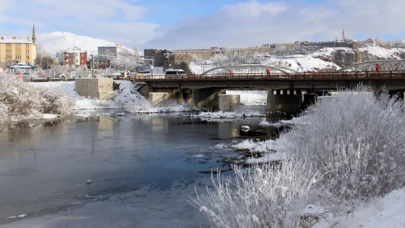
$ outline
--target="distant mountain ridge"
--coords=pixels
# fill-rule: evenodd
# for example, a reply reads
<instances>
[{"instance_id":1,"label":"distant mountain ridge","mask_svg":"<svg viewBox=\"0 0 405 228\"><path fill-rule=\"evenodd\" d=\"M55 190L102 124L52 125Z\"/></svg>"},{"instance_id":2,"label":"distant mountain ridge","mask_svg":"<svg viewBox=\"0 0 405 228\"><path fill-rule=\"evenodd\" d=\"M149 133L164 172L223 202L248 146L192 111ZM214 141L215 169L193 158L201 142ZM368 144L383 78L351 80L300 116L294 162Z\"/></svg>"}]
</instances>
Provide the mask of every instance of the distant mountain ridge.
<instances>
[{"instance_id":1,"label":"distant mountain ridge","mask_svg":"<svg viewBox=\"0 0 405 228\"><path fill-rule=\"evenodd\" d=\"M93 38L85 36L81 36L68 32L59 31L55 32L38 34L37 42L41 50L49 52L56 51L68 51L77 48L81 49L81 51L86 51L90 53L97 53L98 47L99 46L115 45L115 43L113 42L101 39Z\"/></svg>"}]
</instances>

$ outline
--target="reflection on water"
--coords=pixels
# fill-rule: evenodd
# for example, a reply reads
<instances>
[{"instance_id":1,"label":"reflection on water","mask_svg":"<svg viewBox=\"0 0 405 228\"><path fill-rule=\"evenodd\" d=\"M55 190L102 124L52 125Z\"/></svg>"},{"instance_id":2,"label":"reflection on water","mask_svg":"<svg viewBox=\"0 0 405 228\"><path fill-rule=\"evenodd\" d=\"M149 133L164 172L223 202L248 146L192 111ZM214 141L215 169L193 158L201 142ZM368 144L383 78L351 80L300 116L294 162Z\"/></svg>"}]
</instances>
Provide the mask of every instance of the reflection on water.
<instances>
[{"instance_id":1,"label":"reflection on water","mask_svg":"<svg viewBox=\"0 0 405 228\"><path fill-rule=\"evenodd\" d=\"M61 124L68 123L70 122L70 119L66 118L56 118L58 119L48 120L29 120L17 122L12 122L0 123L0 131L8 131L17 130L25 128L42 127L50 127Z\"/></svg>"},{"instance_id":2,"label":"reflection on water","mask_svg":"<svg viewBox=\"0 0 405 228\"><path fill-rule=\"evenodd\" d=\"M129 190L153 185L161 189L169 188L175 180L193 180L203 172L218 168L226 170L228 167L221 167L218 161L230 160L227 158L238 155L233 151L215 146L222 143L229 144L236 138L269 138L275 131L270 127L263 127L258 124L263 121L276 122L283 117L278 116L249 118L218 122L210 122L199 119L175 115L161 115L125 114L125 117L117 117L113 111L107 115L89 116L78 116L67 119L60 119L49 121L36 121L12 124L21 127L17 130L0 132L0 215L0 224L7 222L6 217L23 212L31 215L46 211L52 211L78 201L83 201L77 196L85 194L94 195L109 193L117 193L119 189ZM251 130L251 135L243 133L239 129L246 124ZM7 129L11 128L11 124L0 125ZM92 179L92 185L85 184L88 179Z\"/></svg>"}]
</instances>

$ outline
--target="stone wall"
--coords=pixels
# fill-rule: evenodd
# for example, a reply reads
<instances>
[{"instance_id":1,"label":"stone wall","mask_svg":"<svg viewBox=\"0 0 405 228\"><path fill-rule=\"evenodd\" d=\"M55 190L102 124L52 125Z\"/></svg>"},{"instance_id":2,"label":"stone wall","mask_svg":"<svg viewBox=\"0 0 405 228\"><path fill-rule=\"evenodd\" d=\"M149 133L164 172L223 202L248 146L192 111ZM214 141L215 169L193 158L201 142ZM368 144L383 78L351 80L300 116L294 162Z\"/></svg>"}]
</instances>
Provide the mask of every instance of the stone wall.
<instances>
[{"instance_id":1,"label":"stone wall","mask_svg":"<svg viewBox=\"0 0 405 228\"><path fill-rule=\"evenodd\" d=\"M165 61L165 54L172 53L174 52L167 49L145 49L144 52L144 58L149 59L154 59L154 66L157 67L164 67Z\"/></svg>"},{"instance_id":2,"label":"stone wall","mask_svg":"<svg viewBox=\"0 0 405 228\"><path fill-rule=\"evenodd\" d=\"M299 44L302 46L316 46L321 48L328 47L345 47L349 48L358 49L359 48L359 44L357 41L347 40L343 40L345 41L340 41L334 42L336 41L317 42L306 42L308 41L302 42Z\"/></svg>"}]
</instances>

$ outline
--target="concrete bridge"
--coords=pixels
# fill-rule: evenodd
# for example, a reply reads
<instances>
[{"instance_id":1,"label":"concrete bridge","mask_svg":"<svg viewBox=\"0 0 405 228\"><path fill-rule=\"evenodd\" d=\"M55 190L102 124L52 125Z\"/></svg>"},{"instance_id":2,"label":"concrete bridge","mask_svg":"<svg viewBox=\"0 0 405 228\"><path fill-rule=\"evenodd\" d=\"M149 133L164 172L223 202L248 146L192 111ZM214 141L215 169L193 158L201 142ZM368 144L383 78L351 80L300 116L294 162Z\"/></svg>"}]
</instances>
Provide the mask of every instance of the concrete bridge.
<instances>
[{"instance_id":1,"label":"concrete bridge","mask_svg":"<svg viewBox=\"0 0 405 228\"><path fill-rule=\"evenodd\" d=\"M264 90L268 91L267 106L267 111L272 112L294 112L299 110L304 99L304 95L320 91L331 91L344 88L353 88L359 84L370 85L375 91L388 90L392 93L400 93L402 98L405 90L405 71L389 71L371 72L367 71L345 72L328 72L306 73L274 73L268 72L256 73L236 73L229 71L221 74L204 74L198 75L176 76L168 78L162 77L145 77L139 76L135 78L136 83L144 83L143 88L139 90L142 95L149 98L149 93L162 92L166 92L167 94L164 99L170 98L177 100L181 103L184 101L195 106L200 108L207 107L215 109L219 109L219 94L225 94L225 90ZM163 99L158 98L156 103Z\"/></svg>"}]
</instances>

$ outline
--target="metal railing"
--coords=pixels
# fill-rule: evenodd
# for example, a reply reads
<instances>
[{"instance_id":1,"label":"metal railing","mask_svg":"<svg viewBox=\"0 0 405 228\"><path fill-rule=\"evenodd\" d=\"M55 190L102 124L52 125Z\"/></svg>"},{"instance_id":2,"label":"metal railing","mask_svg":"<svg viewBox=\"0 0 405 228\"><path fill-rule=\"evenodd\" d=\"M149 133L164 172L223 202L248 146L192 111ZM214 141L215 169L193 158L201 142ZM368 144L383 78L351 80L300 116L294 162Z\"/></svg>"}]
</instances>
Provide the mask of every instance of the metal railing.
<instances>
[{"instance_id":1,"label":"metal railing","mask_svg":"<svg viewBox=\"0 0 405 228\"><path fill-rule=\"evenodd\" d=\"M405 79L405 71L384 71L380 72L370 71L361 71L357 72L318 72L310 73L278 74L254 73L231 73L203 75L192 75L158 76L141 75L133 77L137 81L174 81L172 80L180 81L203 80L271 80L306 80L335 79Z\"/></svg>"}]
</instances>

